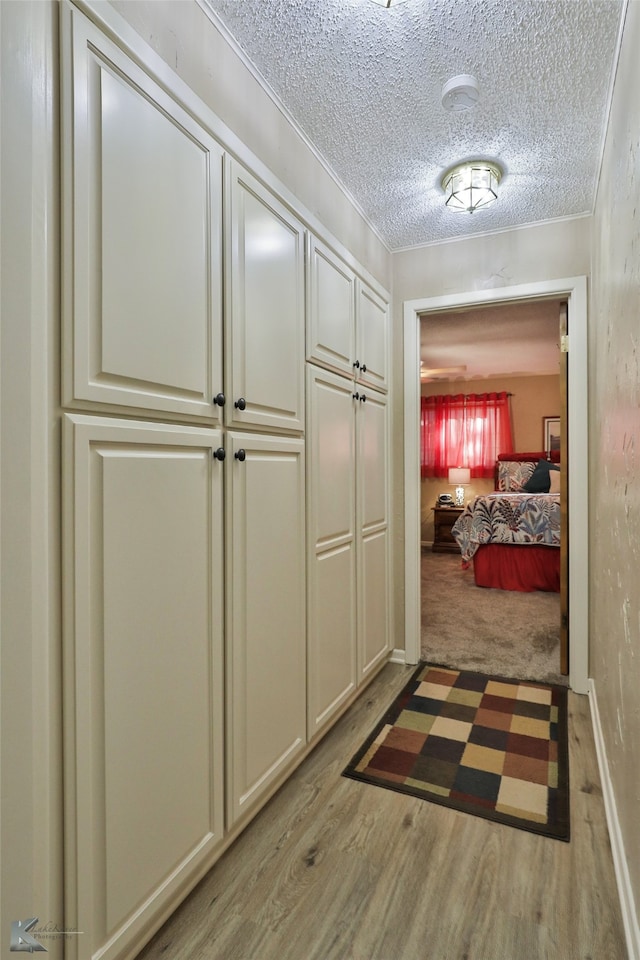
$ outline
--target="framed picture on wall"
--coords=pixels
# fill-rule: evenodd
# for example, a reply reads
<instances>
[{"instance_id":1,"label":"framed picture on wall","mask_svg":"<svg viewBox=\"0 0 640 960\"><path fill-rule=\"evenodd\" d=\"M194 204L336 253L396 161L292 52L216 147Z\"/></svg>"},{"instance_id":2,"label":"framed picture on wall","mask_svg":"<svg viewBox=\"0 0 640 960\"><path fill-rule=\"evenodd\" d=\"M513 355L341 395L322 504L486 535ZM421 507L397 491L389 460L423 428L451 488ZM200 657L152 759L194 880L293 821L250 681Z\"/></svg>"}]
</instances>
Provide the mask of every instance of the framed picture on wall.
<instances>
[{"instance_id":1,"label":"framed picture on wall","mask_svg":"<svg viewBox=\"0 0 640 960\"><path fill-rule=\"evenodd\" d=\"M560 452L560 427L561 423L559 415L552 417L543 417L543 449L547 455L553 451Z\"/></svg>"}]
</instances>

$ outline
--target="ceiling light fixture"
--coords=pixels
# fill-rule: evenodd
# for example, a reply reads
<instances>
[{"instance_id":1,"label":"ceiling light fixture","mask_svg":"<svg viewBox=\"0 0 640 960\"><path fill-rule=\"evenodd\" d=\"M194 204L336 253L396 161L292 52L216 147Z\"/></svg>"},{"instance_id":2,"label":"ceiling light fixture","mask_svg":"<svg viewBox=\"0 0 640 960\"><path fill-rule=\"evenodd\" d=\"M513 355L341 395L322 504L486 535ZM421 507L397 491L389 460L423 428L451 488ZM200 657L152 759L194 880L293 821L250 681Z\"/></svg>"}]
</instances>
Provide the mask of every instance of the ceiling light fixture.
<instances>
[{"instance_id":1,"label":"ceiling light fixture","mask_svg":"<svg viewBox=\"0 0 640 960\"><path fill-rule=\"evenodd\" d=\"M375 3L388 9L392 6L396 6L401 3L405 2L405 0L371 0Z\"/></svg>"},{"instance_id":2,"label":"ceiling light fixture","mask_svg":"<svg viewBox=\"0 0 640 960\"><path fill-rule=\"evenodd\" d=\"M448 170L444 175L441 182L442 188L447 196L446 205L451 211L472 213L477 210L485 208L497 199L497 188L502 176L502 170L496 163L482 160L461 163Z\"/></svg>"}]
</instances>

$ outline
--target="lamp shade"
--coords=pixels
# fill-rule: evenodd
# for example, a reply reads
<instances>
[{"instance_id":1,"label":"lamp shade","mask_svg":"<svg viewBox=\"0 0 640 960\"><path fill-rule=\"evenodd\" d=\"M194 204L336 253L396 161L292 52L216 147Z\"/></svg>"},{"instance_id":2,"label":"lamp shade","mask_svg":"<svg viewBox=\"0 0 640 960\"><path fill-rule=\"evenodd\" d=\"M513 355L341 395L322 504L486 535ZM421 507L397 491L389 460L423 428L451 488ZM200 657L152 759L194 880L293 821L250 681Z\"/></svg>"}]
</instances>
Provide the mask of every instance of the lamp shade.
<instances>
[{"instance_id":1,"label":"lamp shade","mask_svg":"<svg viewBox=\"0 0 640 960\"><path fill-rule=\"evenodd\" d=\"M458 467L456 468L449 468L448 475L448 480L449 484L459 486L470 484L470 469Z\"/></svg>"},{"instance_id":2,"label":"lamp shade","mask_svg":"<svg viewBox=\"0 0 640 960\"><path fill-rule=\"evenodd\" d=\"M472 213L476 210L486 207L497 199L497 188L503 173L496 163L485 161L472 161L459 164L448 171L442 178L442 188L447 196L446 205L451 211Z\"/></svg>"}]
</instances>

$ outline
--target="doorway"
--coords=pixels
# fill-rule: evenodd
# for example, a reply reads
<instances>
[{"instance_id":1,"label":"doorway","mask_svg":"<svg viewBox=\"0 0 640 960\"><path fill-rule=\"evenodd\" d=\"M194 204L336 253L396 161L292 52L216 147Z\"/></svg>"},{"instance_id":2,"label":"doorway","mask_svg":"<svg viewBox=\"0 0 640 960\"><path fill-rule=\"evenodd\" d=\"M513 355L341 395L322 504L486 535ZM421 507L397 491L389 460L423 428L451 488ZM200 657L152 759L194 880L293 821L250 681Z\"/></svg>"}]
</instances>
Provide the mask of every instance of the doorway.
<instances>
[{"instance_id":1,"label":"doorway","mask_svg":"<svg viewBox=\"0 0 640 960\"><path fill-rule=\"evenodd\" d=\"M567 401L568 457L572 467L567 496L569 515L569 594L580 599L571 605L569 613L570 687L577 692L586 693L588 689L588 604L583 600L588 594L587 465L587 332L586 277L566 278L485 291L476 291L404 302L404 430L405 514L405 658L408 663L418 662L420 655L420 483L419 428L420 390L419 368L420 358L420 316L432 312L473 306L505 304L533 299L554 298L567 299L569 336L568 369L569 386Z\"/></svg>"}]
</instances>

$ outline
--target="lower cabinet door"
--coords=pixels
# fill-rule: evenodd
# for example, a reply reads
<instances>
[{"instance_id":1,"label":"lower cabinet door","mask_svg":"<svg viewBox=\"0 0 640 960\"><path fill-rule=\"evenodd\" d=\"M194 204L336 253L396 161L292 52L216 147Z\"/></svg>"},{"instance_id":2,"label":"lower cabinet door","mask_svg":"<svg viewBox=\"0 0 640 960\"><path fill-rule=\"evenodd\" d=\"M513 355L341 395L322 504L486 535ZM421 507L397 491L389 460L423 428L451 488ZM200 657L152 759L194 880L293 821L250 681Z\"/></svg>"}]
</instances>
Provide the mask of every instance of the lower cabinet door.
<instances>
[{"instance_id":1,"label":"lower cabinet door","mask_svg":"<svg viewBox=\"0 0 640 960\"><path fill-rule=\"evenodd\" d=\"M222 514L223 466L212 455L222 436L215 430L66 414L64 418L64 639L66 916L82 933L70 947L79 958L109 958L130 951L191 879L208 867L223 833L223 783Z\"/></svg>"},{"instance_id":2,"label":"lower cabinet door","mask_svg":"<svg viewBox=\"0 0 640 960\"><path fill-rule=\"evenodd\" d=\"M232 824L258 803L306 744L305 567L304 447L302 439L229 433L226 441L227 453L227 615L226 638L228 724L227 735L228 777L227 810Z\"/></svg>"},{"instance_id":3,"label":"lower cabinet door","mask_svg":"<svg viewBox=\"0 0 640 960\"><path fill-rule=\"evenodd\" d=\"M358 572L358 667L359 679L363 680L387 658L391 645L390 614L390 546L389 511L388 412L386 396L368 390L358 404L356 419L357 447L358 451L357 464Z\"/></svg>"},{"instance_id":4,"label":"lower cabinet door","mask_svg":"<svg viewBox=\"0 0 640 960\"><path fill-rule=\"evenodd\" d=\"M308 525L308 726L309 739L325 727L354 691L357 683L356 554L355 480L356 472L355 422L357 402L352 381L309 364L307 370L307 503Z\"/></svg>"}]
</instances>

